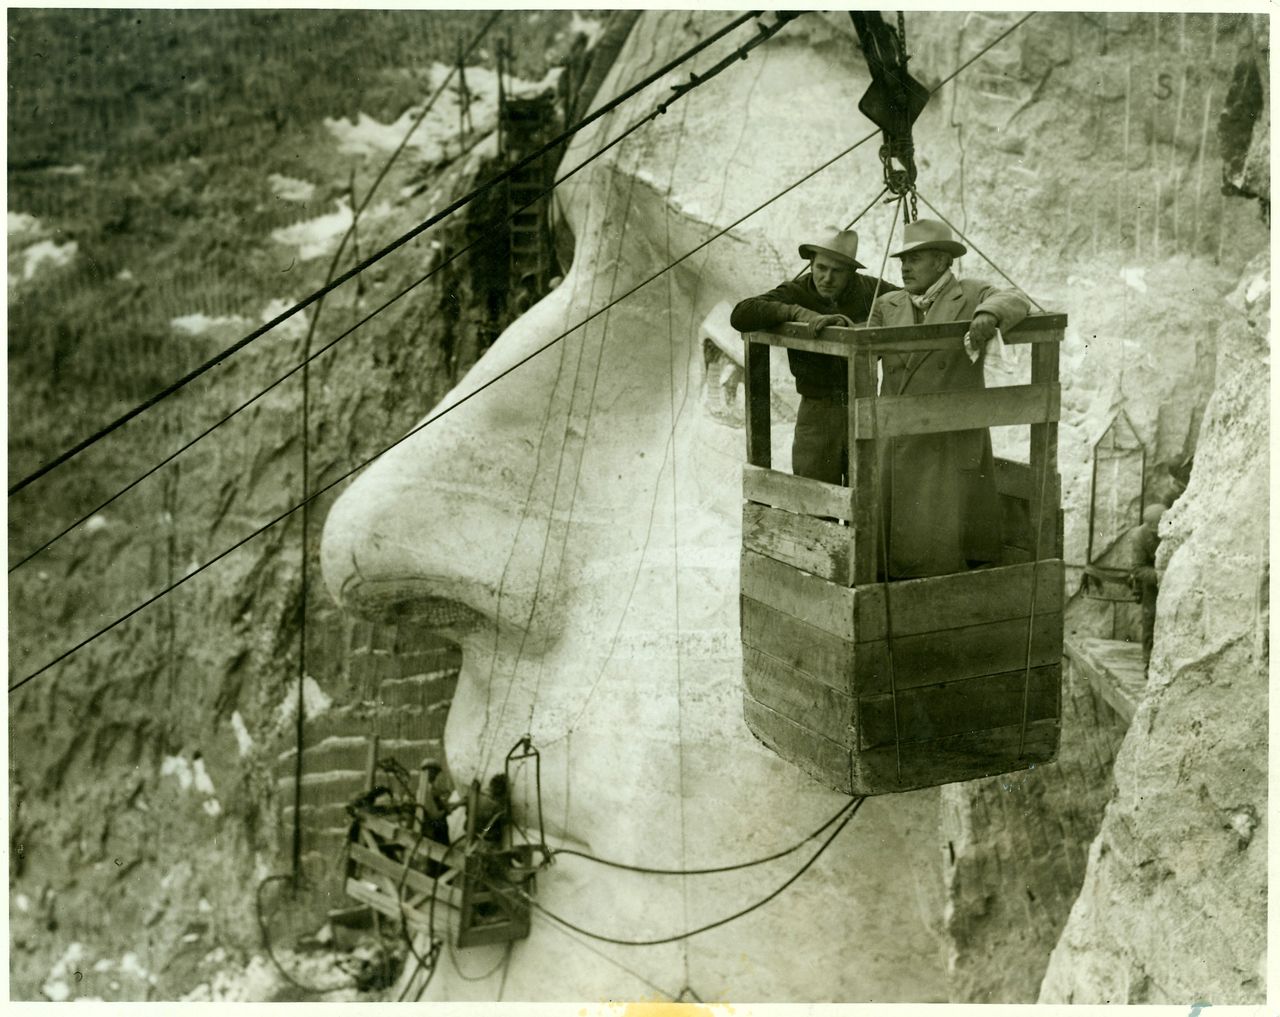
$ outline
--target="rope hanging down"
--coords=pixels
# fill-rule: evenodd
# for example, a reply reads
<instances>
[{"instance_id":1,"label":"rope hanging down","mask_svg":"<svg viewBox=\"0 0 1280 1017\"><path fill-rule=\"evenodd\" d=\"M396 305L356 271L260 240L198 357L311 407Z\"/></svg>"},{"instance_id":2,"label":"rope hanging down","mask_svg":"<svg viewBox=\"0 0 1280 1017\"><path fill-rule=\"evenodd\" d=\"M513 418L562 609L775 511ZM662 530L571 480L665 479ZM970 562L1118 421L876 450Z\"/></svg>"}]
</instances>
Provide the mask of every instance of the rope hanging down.
<instances>
[{"instance_id":1,"label":"rope hanging down","mask_svg":"<svg viewBox=\"0 0 1280 1017\"><path fill-rule=\"evenodd\" d=\"M827 160L681 256L675 261L654 273L611 302L524 356L453 403L312 493L305 501L309 503L345 481L392 449L413 437L449 412L473 398L653 281L694 255L763 209L832 165L875 136L872 132ZM299 510L304 502L299 502L199 566L65 651L10 686L9 691L14 691L110 631Z\"/></svg>"},{"instance_id":2,"label":"rope hanging down","mask_svg":"<svg viewBox=\"0 0 1280 1017\"><path fill-rule=\"evenodd\" d=\"M63 464L221 363L300 311L306 308L493 188L507 180L584 128L607 114L743 24L759 16L763 12L753 11L736 18L600 108L564 131L532 153L402 235L327 284L95 432L56 456L11 486L7 494L12 496ZM686 90L695 86L679 86Z\"/></svg>"},{"instance_id":3,"label":"rope hanging down","mask_svg":"<svg viewBox=\"0 0 1280 1017\"><path fill-rule=\"evenodd\" d=\"M389 307L476 247L503 230L506 224L548 196L556 188L662 114L675 102L720 73L779 30L786 21L770 26L760 26L760 34L707 72L691 76L691 83L677 87L678 94L634 122L616 137L566 172L537 194L466 244L442 260L432 269L403 288L351 326L216 421L204 430L11 565L7 571L11 574L178 457L366 324Z\"/></svg>"}]
</instances>

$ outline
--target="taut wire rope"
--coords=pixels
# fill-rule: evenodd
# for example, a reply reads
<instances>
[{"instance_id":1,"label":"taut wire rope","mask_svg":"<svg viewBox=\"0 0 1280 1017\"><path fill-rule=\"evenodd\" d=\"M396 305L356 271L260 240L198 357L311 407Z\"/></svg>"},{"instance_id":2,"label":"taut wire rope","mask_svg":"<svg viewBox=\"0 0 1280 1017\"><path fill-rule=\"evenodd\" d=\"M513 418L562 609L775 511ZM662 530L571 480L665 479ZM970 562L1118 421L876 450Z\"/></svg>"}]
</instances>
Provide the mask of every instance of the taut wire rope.
<instances>
[{"instance_id":1,"label":"taut wire rope","mask_svg":"<svg viewBox=\"0 0 1280 1017\"><path fill-rule=\"evenodd\" d=\"M318 358L351 335L389 307L487 239L497 234L511 220L542 200L557 187L662 114L672 105L717 75L731 64L721 61L717 66L701 75L695 75L692 82L658 105L654 110L635 121L613 139L552 182L549 186L442 260L427 272L403 288L313 353L215 422L179 448L9 567L11 573L155 473L299 371L308 363ZM737 52L741 53L759 43L759 36Z\"/></svg>"},{"instance_id":2,"label":"taut wire rope","mask_svg":"<svg viewBox=\"0 0 1280 1017\"><path fill-rule=\"evenodd\" d=\"M976 253L981 257L1016 290L1029 300L1037 309L1044 313L1044 307L1024 290L972 241L957 228L921 194L918 199L925 204L942 222L950 228L963 240L971 246Z\"/></svg>"},{"instance_id":3,"label":"taut wire rope","mask_svg":"<svg viewBox=\"0 0 1280 1017\"><path fill-rule=\"evenodd\" d=\"M458 199L374 253L338 277L146 399L84 439L62 452L11 486L8 493L12 496L218 365L266 333L384 258L558 146L582 129L608 113L745 23L759 16L761 12L752 11L739 16L598 109L565 130L537 150Z\"/></svg>"},{"instance_id":4,"label":"taut wire rope","mask_svg":"<svg viewBox=\"0 0 1280 1017\"><path fill-rule=\"evenodd\" d=\"M440 418L481 393L557 343L573 331L582 327L668 271L706 247L764 208L826 169L872 138L878 132L872 132L825 161L681 256L677 261L658 270L607 305L590 314L571 329L554 337L502 370L372 455L364 459L311 494L307 500L314 500L346 480L388 452L416 435ZM294 505L204 563L189 571L184 576L79 642L9 687L12 692L133 616L292 514L302 506Z\"/></svg>"},{"instance_id":5,"label":"taut wire rope","mask_svg":"<svg viewBox=\"0 0 1280 1017\"><path fill-rule=\"evenodd\" d=\"M60 662L152 604L175 589L290 515L300 507L295 505L215 556L187 573L183 577L84 639L7 688L11 692L26 684ZM344 481L391 449L415 435L442 415L476 395L538 355L563 338L566 332L550 340L493 377L484 382L439 413L430 417L398 439L358 464L311 495L307 500L313 500ZM745 214L684 255L673 264L665 267L624 294L617 301L623 300L655 278L704 248L760 210L782 197L874 137L880 131L874 130L821 164L755 208ZM990 43L972 59L948 76L938 87L952 79L979 57L1027 20L1029 14ZM589 316L576 327L580 327L605 310L601 309ZM588 702L602 676L603 671L588 694ZM695 49L704 48L714 39L702 41ZM609 105L615 106L624 100L621 95ZM339 340L335 339L319 352L323 352ZM735 23L721 31L721 35L735 27ZM46 473L57 464L50 464L42 471ZM580 716L587 706L585 701L577 716ZM589 121L582 121L575 130L585 125ZM603 114L603 109L591 117Z\"/></svg>"}]
</instances>

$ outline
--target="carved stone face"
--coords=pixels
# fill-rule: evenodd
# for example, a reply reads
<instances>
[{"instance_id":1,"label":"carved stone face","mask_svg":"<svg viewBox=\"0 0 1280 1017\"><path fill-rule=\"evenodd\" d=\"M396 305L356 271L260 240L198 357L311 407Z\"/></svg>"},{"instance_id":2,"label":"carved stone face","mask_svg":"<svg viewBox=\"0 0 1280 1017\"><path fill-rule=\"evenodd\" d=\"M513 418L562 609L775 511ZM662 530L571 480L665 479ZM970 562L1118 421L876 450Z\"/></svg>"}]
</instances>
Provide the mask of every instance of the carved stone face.
<instances>
[{"instance_id":1,"label":"carved stone face","mask_svg":"<svg viewBox=\"0 0 1280 1017\"><path fill-rule=\"evenodd\" d=\"M763 214L575 330L582 321L810 169L815 151L834 155L837 114L814 113L781 155L764 159L745 128L751 87L751 131L794 130L794 110L846 110L856 84L813 86L834 78L802 36L760 52L742 79L718 79L564 189L561 207L577 238L574 262L563 283L506 332L439 409L457 406L371 467L339 500L326 523L323 566L331 589L350 606L425 605L463 646L464 664L445 735L449 766L460 783L499 772L509 748L527 732L542 754L542 800L547 836L605 857L653 867L684 868L759 858L803 839L845 802L757 744L743 722L737 602L743 434L733 423L735 341L705 324L717 305L765 290L797 269L774 253L848 206L843 172ZM679 944L634 950L585 943L535 915L533 933L513 951L505 982L507 999L675 997L685 985L702 998L819 999L945 998L932 915L940 914L935 792L871 801L810 873L787 894L747 918ZM538 901L578 925L616 937L657 938L726 916L767 894L803 864L809 848L783 861L718 877L644 877L567 857L538 877ZM722 19L656 12L642 17L602 92L613 95ZM431 990L447 998L493 998L499 978L468 983L447 959ZM631 121L610 120L567 153L571 167ZM531 767L513 779L522 825L536 824ZM503 956L500 946L461 953L463 972L485 971ZM529 361L467 402L460 399L529 355ZM867 145L866 179L877 180ZM707 357L708 339L723 355Z\"/></svg>"}]
</instances>

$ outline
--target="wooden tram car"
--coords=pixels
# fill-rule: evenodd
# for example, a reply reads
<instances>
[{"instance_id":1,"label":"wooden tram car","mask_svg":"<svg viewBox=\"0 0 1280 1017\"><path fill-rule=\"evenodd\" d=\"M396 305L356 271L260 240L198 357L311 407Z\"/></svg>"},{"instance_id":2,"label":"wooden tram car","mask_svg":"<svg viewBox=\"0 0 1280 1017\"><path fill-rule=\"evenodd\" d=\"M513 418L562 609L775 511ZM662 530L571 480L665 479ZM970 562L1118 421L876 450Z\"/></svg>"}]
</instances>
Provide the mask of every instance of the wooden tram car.
<instances>
[{"instance_id":1,"label":"wooden tram car","mask_svg":"<svg viewBox=\"0 0 1280 1017\"><path fill-rule=\"evenodd\" d=\"M967 322L862 329L828 328L816 340L794 324L744 335L747 451L744 482L741 612L745 720L754 734L777 754L832 788L855 796L895 792L1023 769L1055 759L1059 739L1064 585L1057 465L1058 359L1066 315L1037 313L1004 335L1006 344L1031 344L1031 384L909 396L876 396L876 359L879 353L959 349ZM876 581L880 531L875 445L898 436L1007 425L1030 425L1030 463L995 459L1004 541L1002 562L993 567L921 579ZM810 350L842 357L848 363L848 488L771 470L769 346Z\"/></svg>"}]
</instances>

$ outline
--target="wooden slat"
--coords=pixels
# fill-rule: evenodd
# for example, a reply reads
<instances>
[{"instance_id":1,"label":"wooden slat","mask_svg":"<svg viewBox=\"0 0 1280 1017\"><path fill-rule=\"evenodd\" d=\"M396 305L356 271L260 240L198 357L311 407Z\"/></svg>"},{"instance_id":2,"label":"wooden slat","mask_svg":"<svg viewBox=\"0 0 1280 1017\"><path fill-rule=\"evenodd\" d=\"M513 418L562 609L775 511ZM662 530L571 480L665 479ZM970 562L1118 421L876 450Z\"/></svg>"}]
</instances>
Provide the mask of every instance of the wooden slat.
<instances>
[{"instance_id":1,"label":"wooden slat","mask_svg":"<svg viewBox=\"0 0 1280 1017\"><path fill-rule=\"evenodd\" d=\"M429 927L431 920L429 910L425 912L409 904L403 904L403 910L394 893L371 888L367 883L354 877L347 877L344 888L346 895L392 918L399 920L402 914L409 921L423 927ZM437 909L444 907L457 909L457 905L453 901L437 897ZM444 916L437 912L435 919L437 926L443 924Z\"/></svg>"},{"instance_id":2,"label":"wooden slat","mask_svg":"<svg viewBox=\"0 0 1280 1017\"><path fill-rule=\"evenodd\" d=\"M744 345L745 426L747 445L747 462L753 465L766 468L771 466L770 402L771 398L769 360L770 354L768 346L748 341Z\"/></svg>"},{"instance_id":3,"label":"wooden slat","mask_svg":"<svg viewBox=\"0 0 1280 1017\"><path fill-rule=\"evenodd\" d=\"M743 646L743 673L746 692L756 701L802 726L839 744L847 746L852 745L854 704L852 698L760 651Z\"/></svg>"},{"instance_id":4,"label":"wooden slat","mask_svg":"<svg viewBox=\"0 0 1280 1017\"><path fill-rule=\"evenodd\" d=\"M849 750L832 741L806 729L747 695L743 695L744 717L748 726L756 736L782 758L792 763L827 787L848 793L850 786L850 755Z\"/></svg>"},{"instance_id":5,"label":"wooden slat","mask_svg":"<svg viewBox=\"0 0 1280 1017\"><path fill-rule=\"evenodd\" d=\"M740 588L743 595L844 639L852 639L854 635L855 594L853 590L805 573L745 548L741 553Z\"/></svg>"},{"instance_id":6,"label":"wooden slat","mask_svg":"<svg viewBox=\"0 0 1280 1017\"><path fill-rule=\"evenodd\" d=\"M1056 387L1033 384L998 388L857 399L855 409L858 439L870 440L875 433L881 438L1023 424L1047 420L1057 420L1059 412L1059 393ZM877 416L873 429L873 411Z\"/></svg>"},{"instance_id":7,"label":"wooden slat","mask_svg":"<svg viewBox=\"0 0 1280 1017\"><path fill-rule=\"evenodd\" d=\"M743 495L746 500L805 515L832 517L848 521L850 515L850 489L809 478L796 476L771 469L753 466L748 463L743 466Z\"/></svg>"},{"instance_id":8,"label":"wooden slat","mask_svg":"<svg viewBox=\"0 0 1280 1017\"><path fill-rule=\"evenodd\" d=\"M361 826L385 839L396 843L407 849L413 849L417 838L416 834L381 816L360 810L357 814ZM416 857L430 858L438 862L444 863L447 850L445 846L424 837L417 846Z\"/></svg>"},{"instance_id":9,"label":"wooden slat","mask_svg":"<svg viewBox=\"0 0 1280 1017\"><path fill-rule=\"evenodd\" d=\"M785 323L768 332L753 332L745 335L752 341L848 357L852 351L877 353L890 352L907 353L933 349L958 350L963 347L963 338L970 324L966 321L903 326L883 326L875 328L852 328L832 327L823 330L819 339L809 339L807 327L796 323ZM1030 315L1015 327L1002 332L1006 344L1061 344L1067 321L1065 313Z\"/></svg>"},{"instance_id":10,"label":"wooden slat","mask_svg":"<svg viewBox=\"0 0 1280 1017\"><path fill-rule=\"evenodd\" d=\"M848 482L851 494L852 538L848 545L848 574L852 585L872 583L876 580L876 540L879 521L879 489L880 481L876 459L878 450L873 443L857 441L858 426L854 413L847 413ZM876 389L876 374L873 355L850 358L848 365L847 390L855 401L873 397Z\"/></svg>"},{"instance_id":11,"label":"wooden slat","mask_svg":"<svg viewBox=\"0 0 1280 1017\"><path fill-rule=\"evenodd\" d=\"M848 585L848 553L849 528L811 516L801 515L747 501L743 506L742 540L744 548L844 586Z\"/></svg>"},{"instance_id":12,"label":"wooden slat","mask_svg":"<svg viewBox=\"0 0 1280 1017\"><path fill-rule=\"evenodd\" d=\"M751 343L809 351L839 357L848 357L854 349L851 336L854 330L843 328L823 329L823 338L809 338L805 327L783 324L774 331L745 333L744 337Z\"/></svg>"},{"instance_id":13,"label":"wooden slat","mask_svg":"<svg viewBox=\"0 0 1280 1017\"><path fill-rule=\"evenodd\" d=\"M1058 720L1045 720L1027 724L1022 755L1018 755L1021 724L905 746L901 754L902 772L900 781L895 773L896 755L893 745L855 754L851 794L877 794L904 791L1020 770L1050 762L1056 756L1060 726Z\"/></svg>"},{"instance_id":14,"label":"wooden slat","mask_svg":"<svg viewBox=\"0 0 1280 1017\"><path fill-rule=\"evenodd\" d=\"M888 584L891 599L892 625L895 637L997 621L1027 615L1031 588L1032 564L998 567ZM855 616L851 636L858 643L883 639L885 635L885 583L857 588L853 604ZM1061 561L1041 561L1037 566L1037 614L1051 614L1062 609L1064 568Z\"/></svg>"},{"instance_id":15,"label":"wooden slat","mask_svg":"<svg viewBox=\"0 0 1280 1017\"><path fill-rule=\"evenodd\" d=\"M1076 638L1065 641L1065 652L1084 678L1092 684L1106 702L1126 721L1131 721L1145 693L1147 661L1140 644L1099 638Z\"/></svg>"},{"instance_id":16,"label":"wooden slat","mask_svg":"<svg viewBox=\"0 0 1280 1017\"><path fill-rule=\"evenodd\" d=\"M894 651L894 684L899 691L945 682L976 678L1021 668L1026 664L1028 618L1024 615L1006 620L900 637L895 626ZM887 694L890 690L886 640L857 644L852 693L859 696ZM1062 657L1063 614L1058 612L1036 614L1032 632L1031 667L1061 663Z\"/></svg>"},{"instance_id":17,"label":"wooden slat","mask_svg":"<svg viewBox=\"0 0 1280 1017\"><path fill-rule=\"evenodd\" d=\"M1031 494L1031 520L1039 526L1033 526L1041 550L1040 557L1062 557L1062 541L1058 467L1057 458L1058 428L1055 422L1037 423L1030 428ZM1031 383L1049 386L1057 393L1059 382L1059 347L1036 347L1032 354ZM1042 488L1044 492L1043 505L1039 496ZM1052 419L1057 421L1056 411Z\"/></svg>"},{"instance_id":18,"label":"wooden slat","mask_svg":"<svg viewBox=\"0 0 1280 1017\"><path fill-rule=\"evenodd\" d=\"M741 627L743 647L760 650L838 691L849 693L854 662L854 648L852 643L744 595L741 599Z\"/></svg>"},{"instance_id":19,"label":"wooden slat","mask_svg":"<svg viewBox=\"0 0 1280 1017\"><path fill-rule=\"evenodd\" d=\"M403 876L404 886L429 894L433 892L434 879L412 868L405 872L403 864L388 858L378 852L354 843L350 845L350 857L355 862L389 877L398 884ZM426 853L420 850L415 856L415 860ZM442 890L447 884L442 883L438 890ZM459 855L455 852L455 860Z\"/></svg>"},{"instance_id":20,"label":"wooden slat","mask_svg":"<svg viewBox=\"0 0 1280 1017\"><path fill-rule=\"evenodd\" d=\"M896 695L899 735L903 744L927 741L1021 723L1024 680L1028 683L1028 721L1052 719L1058 716L1061 661L1050 665L1031 669L1029 676L1020 670L901 691ZM882 695L858 699L858 737L861 751L893 743L895 738L893 712L894 696Z\"/></svg>"}]
</instances>

